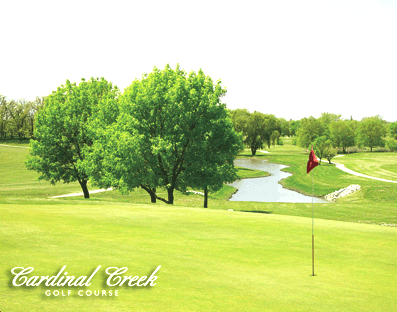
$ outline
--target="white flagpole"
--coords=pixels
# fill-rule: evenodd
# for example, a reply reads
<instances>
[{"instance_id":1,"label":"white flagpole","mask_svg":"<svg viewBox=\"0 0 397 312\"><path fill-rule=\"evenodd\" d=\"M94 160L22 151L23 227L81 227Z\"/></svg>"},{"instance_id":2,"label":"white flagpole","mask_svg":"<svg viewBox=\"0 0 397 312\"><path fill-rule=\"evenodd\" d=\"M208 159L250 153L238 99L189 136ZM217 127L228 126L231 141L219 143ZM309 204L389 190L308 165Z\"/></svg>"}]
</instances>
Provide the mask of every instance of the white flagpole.
<instances>
[{"instance_id":1,"label":"white flagpole","mask_svg":"<svg viewBox=\"0 0 397 312\"><path fill-rule=\"evenodd\" d=\"M313 179L313 175L311 171L312 181L312 276L315 276L314 271L314 194Z\"/></svg>"}]
</instances>

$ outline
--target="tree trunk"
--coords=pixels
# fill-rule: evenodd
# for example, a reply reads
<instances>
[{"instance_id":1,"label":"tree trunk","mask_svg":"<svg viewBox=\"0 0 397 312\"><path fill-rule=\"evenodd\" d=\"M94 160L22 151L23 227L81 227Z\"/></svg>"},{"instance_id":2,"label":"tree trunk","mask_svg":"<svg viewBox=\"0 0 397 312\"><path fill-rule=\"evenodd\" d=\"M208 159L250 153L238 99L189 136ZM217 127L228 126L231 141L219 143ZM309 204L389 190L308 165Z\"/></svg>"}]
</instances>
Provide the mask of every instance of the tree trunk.
<instances>
[{"instance_id":1,"label":"tree trunk","mask_svg":"<svg viewBox=\"0 0 397 312\"><path fill-rule=\"evenodd\" d=\"M153 192L151 194L150 192L151 199L151 203L156 203L156 188L153 188Z\"/></svg>"},{"instance_id":2,"label":"tree trunk","mask_svg":"<svg viewBox=\"0 0 397 312\"><path fill-rule=\"evenodd\" d=\"M204 190L204 208L208 208L208 187L206 186Z\"/></svg>"},{"instance_id":3,"label":"tree trunk","mask_svg":"<svg viewBox=\"0 0 397 312\"><path fill-rule=\"evenodd\" d=\"M79 181L80 184L82 188L84 194L84 198L88 199L89 197L89 192L87 186L87 180L82 180L81 182Z\"/></svg>"},{"instance_id":4,"label":"tree trunk","mask_svg":"<svg viewBox=\"0 0 397 312\"><path fill-rule=\"evenodd\" d=\"M143 189L148 192L148 193L151 197L151 203L156 203L157 196L156 195L156 188L153 188L153 190L150 186L140 185L142 189Z\"/></svg>"},{"instance_id":5,"label":"tree trunk","mask_svg":"<svg viewBox=\"0 0 397 312\"><path fill-rule=\"evenodd\" d=\"M173 204L174 202L174 197L173 193L174 189L175 188L171 187L167 189L168 195L168 204Z\"/></svg>"},{"instance_id":6,"label":"tree trunk","mask_svg":"<svg viewBox=\"0 0 397 312\"><path fill-rule=\"evenodd\" d=\"M251 147L252 156L255 156L256 154L256 148L253 148Z\"/></svg>"}]
</instances>

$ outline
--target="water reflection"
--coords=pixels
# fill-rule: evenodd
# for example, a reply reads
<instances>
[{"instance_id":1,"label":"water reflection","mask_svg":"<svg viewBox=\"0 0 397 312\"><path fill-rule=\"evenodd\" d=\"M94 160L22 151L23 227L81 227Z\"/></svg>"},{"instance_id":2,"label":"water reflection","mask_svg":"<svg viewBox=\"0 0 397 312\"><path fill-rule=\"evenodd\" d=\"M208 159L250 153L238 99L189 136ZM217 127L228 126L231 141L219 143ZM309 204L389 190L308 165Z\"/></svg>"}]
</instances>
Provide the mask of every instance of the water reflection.
<instances>
[{"instance_id":1,"label":"water reflection","mask_svg":"<svg viewBox=\"0 0 397 312\"><path fill-rule=\"evenodd\" d=\"M270 163L265 160L254 158L250 158L246 159L239 159L234 162L235 166L270 172L272 175L268 177L260 178L245 179L229 184L239 190L228 200L233 201L245 201L268 202L282 202L305 203L312 203L312 197L301 194L284 188L278 182L282 179L289 177L292 174L280 170L283 168L289 167L284 165ZM327 203L329 202L318 198L314 198L314 203Z\"/></svg>"}]
</instances>

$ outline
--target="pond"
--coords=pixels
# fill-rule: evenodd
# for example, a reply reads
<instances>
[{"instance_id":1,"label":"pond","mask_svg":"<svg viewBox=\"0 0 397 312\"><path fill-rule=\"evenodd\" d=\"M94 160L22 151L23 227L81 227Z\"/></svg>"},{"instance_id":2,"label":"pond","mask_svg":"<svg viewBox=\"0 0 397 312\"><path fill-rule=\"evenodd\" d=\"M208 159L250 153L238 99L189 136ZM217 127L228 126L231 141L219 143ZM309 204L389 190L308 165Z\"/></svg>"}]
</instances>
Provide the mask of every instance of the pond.
<instances>
[{"instance_id":1,"label":"pond","mask_svg":"<svg viewBox=\"0 0 397 312\"><path fill-rule=\"evenodd\" d=\"M233 165L241 167L270 172L271 176L260 178L243 179L229 184L239 190L228 200L233 201L244 201L267 202L281 202L304 203L312 203L312 197L301 194L300 193L283 188L281 184L277 183L281 180L291 176L291 174L280 170L289 166L270 163L265 160L254 158L249 158L247 159L236 159ZM314 197L314 203L329 203L328 201Z\"/></svg>"}]
</instances>

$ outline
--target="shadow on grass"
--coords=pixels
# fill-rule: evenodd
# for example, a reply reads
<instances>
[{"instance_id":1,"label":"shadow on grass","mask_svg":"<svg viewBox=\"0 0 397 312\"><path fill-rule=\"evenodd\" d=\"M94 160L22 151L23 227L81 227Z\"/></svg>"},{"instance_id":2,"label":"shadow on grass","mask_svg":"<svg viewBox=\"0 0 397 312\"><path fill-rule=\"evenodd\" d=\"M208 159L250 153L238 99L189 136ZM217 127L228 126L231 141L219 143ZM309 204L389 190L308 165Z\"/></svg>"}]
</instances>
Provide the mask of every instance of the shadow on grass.
<instances>
[{"instance_id":1,"label":"shadow on grass","mask_svg":"<svg viewBox=\"0 0 397 312\"><path fill-rule=\"evenodd\" d=\"M240 210L243 212L258 213L266 214L270 214L272 213L271 211L257 210Z\"/></svg>"}]
</instances>

